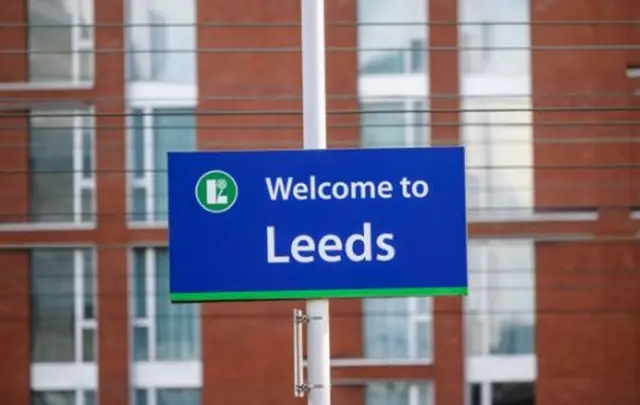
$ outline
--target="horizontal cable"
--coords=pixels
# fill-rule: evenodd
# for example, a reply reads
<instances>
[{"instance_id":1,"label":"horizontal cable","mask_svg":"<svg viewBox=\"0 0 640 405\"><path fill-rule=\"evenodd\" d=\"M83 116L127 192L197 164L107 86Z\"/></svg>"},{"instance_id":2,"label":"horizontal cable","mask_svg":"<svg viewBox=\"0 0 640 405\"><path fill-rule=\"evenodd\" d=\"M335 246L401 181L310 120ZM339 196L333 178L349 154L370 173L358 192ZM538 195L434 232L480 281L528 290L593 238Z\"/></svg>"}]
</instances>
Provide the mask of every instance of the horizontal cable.
<instances>
[{"instance_id":1,"label":"horizontal cable","mask_svg":"<svg viewBox=\"0 0 640 405\"><path fill-rule=\"evenodd\" d=\"M456 46L433 46L409 48L396 47L392 48L365 48L353 46L349 47L337 47L327 46L325 52L385 52L448 51L577 51L592 50L605 51L640 50L640 45L630 44L590 44L588 45L542 45L497 47L485 46L472 47ZM289 47L281 47L199 47L192 49L152 49L144 50L124 48L107 48L91 49L85 53L106 54L153 54L157 53L170 54L232 53L236 54L251 53L299 53L303 50L300 46ZM79 51L59 50L0 49L0 55L68 54L83 53Z\"/></svg>"},{"instance_id":2,"label":"horizontal cable","mask_svg":"<svg viewBox=\"0 0 640 405\"><path fill-rule=\"evenodd\" d=\"M422 113L439 114L477 113L514 112L546 112L550 113L567 112L627 112L640 111L640 106L599 106L593 105L591 106L546 106L522 108L440 108L379 110L351 109L327 110L327 115L358 115L369 114L373 115L384 114ZM189 108L173 107L157 108L163 112L159 116L180 116L195 117L206 116L222 116L226 117L237 116L303 116L303 109L251 110L234 110L200 109L194 110ZM88 112L75 112L67 116L72 117L131 117L136 115L131 112L111 113ZM44 112L35 114L33 118L55 118L65 117L65 115ZM0 113L0 118L26 118L30 115L23 113L19 114L14 112L8 113ZM634 123L640 123L640 121L628 121ZM470 122L466 125L475 125Z\"/></svg>"},{"instance_id":3,"label":"horizontal cable","mask_svg":"<svg viewBox=\"0 0 640 405\"><path fill-rule=\"evenodd\" d=\"M445 21L428 21L423 21L388 22L344 21L333 21L329 20L324 23L329 27L392 26L487 26L550 26L554 27L563 26L585 26L589 27L598 26L633 26L640 25L640 20L554 20L496 21L463 21L459 20ZM25 22L0 22L0 28L58 28L65 27L112 28L137 27L175 27L224 28L274 28L301 27L301 21L237 21L231 22L209 21L196 21L188 23L176 23L172 22L164 23L107 22L96 22L89 24L33 24Z\"/></svg>"}]
</instances>

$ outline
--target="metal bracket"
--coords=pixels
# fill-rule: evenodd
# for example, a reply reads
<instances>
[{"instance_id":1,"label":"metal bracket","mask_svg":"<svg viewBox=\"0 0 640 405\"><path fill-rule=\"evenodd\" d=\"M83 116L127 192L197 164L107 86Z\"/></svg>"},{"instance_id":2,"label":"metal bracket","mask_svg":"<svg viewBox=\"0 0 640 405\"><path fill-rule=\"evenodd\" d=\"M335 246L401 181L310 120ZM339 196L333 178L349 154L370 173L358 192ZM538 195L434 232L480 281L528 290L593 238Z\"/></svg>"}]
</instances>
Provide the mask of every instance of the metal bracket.
<instances>
[{"instance_id":1,"label":"metal bracket","mask_svg":"<svg viewBox=\"0 0 640 405\"><path fill-rule=\"evenodd\" d=\"M304 360L303 355L304 351L303 340L303 326L311 321L322 319L319 317L310 317L300 309L293 309L293 353L294 397L300 398L305 396L307 392L313 389L323 388L323 385L310 385L305 382L304 375Z\"/></svg>"}]
</instances>

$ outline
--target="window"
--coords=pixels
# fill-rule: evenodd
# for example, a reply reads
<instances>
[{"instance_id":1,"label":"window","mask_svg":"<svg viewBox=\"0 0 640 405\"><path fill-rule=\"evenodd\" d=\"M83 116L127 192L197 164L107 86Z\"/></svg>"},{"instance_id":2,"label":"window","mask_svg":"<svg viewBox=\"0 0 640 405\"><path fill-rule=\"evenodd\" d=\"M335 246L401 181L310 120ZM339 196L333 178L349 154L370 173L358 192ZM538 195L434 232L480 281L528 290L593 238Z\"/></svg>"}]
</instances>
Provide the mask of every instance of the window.
<instances>
[{"instance_id":1,"label":"window","mask_svg":"<svg viewBox=\"0 0 640 405\"><path fill-rule=\"evenodd\" d=\"M359 70L361 74L372 75L412 73L420 73L426 71L427 17L427 7L426 0L398 0L391 2L383 0L358 0L358 44Z\"/></svg>"},{"instance_id":2,"label":"window","mask_svg":"<svg viewBox=\"0 0 640 405\"><path fill-rule=\"evenodd\" d=\"M200 405L201 401L200 396L201 394L199 389L170 389L135 389L134 400L133 405L172 405L176 404L185 405Z\"/></svg>"},{"instance_id":3,"label":"window","mask_svg":"<svg viewBox=\"0 0 640 405\"><path fill-rule=\"evenodd\" d=\"M389 147L428 146L428 128L426 122L426 102L418 99L412 99L396 100L390 99L376 102L367 100L361 104L361 138L363 147Z\"/></svg>"},{"instance_id":4,"label":"window","mask_svg":"<svg viewBox=\"0 0 640 405\"><path fill-rule=\"evenodd\" d=\"M30 190L29 219L32 223L84 224L93 222L95 209L95 187L94 128L93 119L90 110L76 111L53 111L31 112L29 138Z\"/></svg>"},{"instance_id":5,"label":"window","mask_svg":"<svg viewBox=\"0 0 640 405\"><path fill-rule=\"evenodd\" d=\"M92 390L81 390L77 391L69 390L67 391L48 391L32 392L32 405L96 405L96 392Z\"/></svg>"},{"instance_id":6,"label":"window","mask_svg":"<svg viewBox=\"0 0 640 405\"><path fill-rule=\"evenodd\" d=\"M521 97L502 98L484 97L469 97L462 102L463 108L461 119L463 125L462 136L467 151L466 156L468 182L468 196L467 203L470 220L492 220L497 221L530 219L533 214L534 195L533 184L533 137L531 103L529 98Z\"/></svg>"},{"instance_id":7,"label":"window","mask_svg":"<svg viewBox=\"0 0 640 405\"><path fill-rule=\"evenodd\" d=\"M532 240L472 240L469 244L469 271L470 293L467 299L468 317L468 330L472 355L518 355L535 353L534 335L535 315L535 280L534 247Z\"/></svg>"},{"instance_id":8,"label":"window","mask_svg":"<svg viewBox=\"0 0 640 405\"><path fill-rule=\"evenodd\" d=\"M460 52L461 68L463 74L494 76L517 76L530 74L530 9L529 0L459 0L459 19L461 24L459 30L459 36L462 48Z\"/></svg>"},{"instance_id":9,"label":"window","mask_svg":"<svg viewBox=\"0 0 640 405\"><path fill-rule=\"evenodd\" d=\"M501 382L497 383L477 383L471 384L471 389L469 405L535 405L535 384L532 382Z\"/></svg>"},{"instance_id":10,"label":"window","mask_svg":"<svg viewBox=\"0 0 640 405\"><path fill-rule=\"evenodd\" d=\"M153 108L141 109L135 108L130 118L132 130L130 134L129 149L129 159L130 163L129 176L130 191L129 196L129 204L130 220L136 222L155 222L167 220L167 151L188 151L196 149L196 119L195 110L191 108Z\"/></svg>"},{"instance_id":11,"label":"window","mask_svg":"<svg viewBox=\"0 0 640 405\"><path fill-rule=\"evenodd\" d=\"M52 85L69 85L73 86L92 84L94 77L94 31L93 27L94 19L93 0L28 0L28 8L29 28L28 32L29 52L29 74L31 82Z\"/></svg>"},{"instance_id":12,"label":"window","mask_svg":"<svg viewBox=\"0 0 640 405\"><path fill-rule=\"evenodd\" d=\"M531 92L530 39L530 17L529 0L459 0L459 35L462 45L459 54L461 62L460 87L462 96L460 108L462 108L460 137L466 147L469 220L475 221L502 221L531 220L534 214L533 125Z\"/></svg>"},{"instance_id":13,"label":"window","mask_svg":"<svg viewBox=\"0 0 640 405\"><path fill-rule=\"evenodd\" d=\"M468 361L467 371L469 379L474 382L502 376L505 381L530 381L535 379L536 370L535 349L535 249L533 240L524 239L478 240L469 240L468 250L469 284L469 295L466 299L466 337Z\"/></svg>"},{"instance_id":14,"label":"window","mask_svg":"<svg viewBox=\"0 0 640 405\"><path fill-rule=\"evenodd\" d=\"M373 298L363 300L364 324L364 353L366 359L379 360L390 363L412 361L421 362L432 361L432 298L424 297L422 298Z\"/></svg>"},{"instance_id":15,"label":"window","mask_svg":"<svg viewBox=\"0 0 640 405\"><path fill-rule=\"evenodd\" d=\"M34 402L44 404L65 404L70 401L76 405L93 405L93 397L97 384L96 358L97 354L97 324L96 275L93 250L83 248L38 248L31 251L30 256L31 278L31 333L32 385Z\"/></svg>"},{"instance_id":16,"label":"window","mask_svg":"<svg viewBox=\"0 0 640 405\"><path fill-rule=\"evenodd\" d=\"M169 297L169 273L168 252L166 248L140 247L132 250L132 307L133 321L132 330L133 384L134 390L133 395L137 405L156 405L171 404L179 402L184 405L199 404L199 390L202 385L200 319L199 304L171 304Z\"/></svg>"},{"instance_id":17,"label":"window","mask_svg":"<svg viewBox=\"0 0 640 405\"><path fill-rule=\"evenodd\" d=\"M168 84L184 84L195 85L197 80L196 67L196 17L195 0L188 0L177 3L170 0L128 0L128 22L133 25L128 27L128 80L134 82L160 82Z\"/></svg>"},{"instance_id":18,"label":"window","mask_svg":"<svg viewBox=\"0 0 640 405\"><path fill-rule=\"evenodd\" d=\"M434 401L432 394L430 383L421 383L397 382L377 382L367 384L365 390L365 405L432 405Z\"/></svg>"}]
</instances>

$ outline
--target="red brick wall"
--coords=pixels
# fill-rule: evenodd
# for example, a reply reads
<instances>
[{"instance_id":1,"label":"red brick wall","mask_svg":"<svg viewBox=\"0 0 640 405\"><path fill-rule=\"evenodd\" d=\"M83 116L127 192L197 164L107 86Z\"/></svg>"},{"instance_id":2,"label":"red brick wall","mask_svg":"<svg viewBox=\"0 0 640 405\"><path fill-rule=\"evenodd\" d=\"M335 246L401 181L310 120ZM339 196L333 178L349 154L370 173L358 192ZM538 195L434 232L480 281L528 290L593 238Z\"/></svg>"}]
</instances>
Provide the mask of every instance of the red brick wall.
<instances>
[{"instance_id":1,"label":"red brick wall","mask_svg":"<svg viewBox=\"0 0 640 405\"><path fill-rule=\"evenodd\" d=\"M587 226L592 242L538 242L536 255L538 296L537 345L538 364L537 397L538 404L637 404L640 398L637 382L640 377L639 339L640 333L638 289L640 282L637 258L638 244L633 242L636 226L629 218L629 206L637 204L637 170L630 168L636 163L635 126L620 124L638 119L637 98L630 95L637 85L624 76L627 64L637 64L640 56L637 51L601 49L535 50L532 61L535 131L535 158L536 204L549 208L593 209L601 214L598 222ZM630 24L542 25L554 21L615 21L636 19L640 12L636 2L625 0L599 1L593 0L557 1L537 0L532 3L532 46L636 45L640 38L637 28Z\"/></svg>"}]
</instances>

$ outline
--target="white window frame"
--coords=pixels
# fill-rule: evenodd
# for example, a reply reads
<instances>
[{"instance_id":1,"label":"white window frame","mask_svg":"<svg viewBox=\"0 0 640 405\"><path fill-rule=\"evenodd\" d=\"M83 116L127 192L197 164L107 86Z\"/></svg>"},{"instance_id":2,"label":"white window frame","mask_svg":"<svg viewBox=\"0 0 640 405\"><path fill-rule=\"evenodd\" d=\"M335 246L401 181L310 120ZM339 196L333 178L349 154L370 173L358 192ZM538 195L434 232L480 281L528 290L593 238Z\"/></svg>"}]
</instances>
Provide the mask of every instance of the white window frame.
<instances>
[{"instance_id":1,"label":"white window frame","mask_svg":"<svg viewBox=\"0 0 640 405\"><path fill-rule=\"evenodd\" d=\"M97 265L97 252L94 246L86 247L59 247L53 246L53 248L70 249L74 250L74 288L75 300L74 304L75 316L74 328L75 348L75 361L60 363L31 363L31 378L30 385L32 391L40 392L47 391L74 391L76 395L76 405L84 405L84 391L98 391L98 369L99 351L98 328L98 293L97 276L98 272ZM84 266L85 260L84 255L87 250L91 251L93 271L94 307L94 319L84 319ZM94 361L89 363L82 360L83 349L82 332L87 329L94 331ZM37 247L33 247L30 251L39 249Z\"/></svg>"},{"instance_id":2,"label":"white window frame","mask_svg":"<svg viewBox=\"0 0 640 405\"><path fill-rule=\"evenodd\" d=\"M147 327L149 359L144 361L137 361L132 358L132 382L131 387L134 393L136 389L143 389L148 390L148 398L155 397L155 389L176 388L180 389L189 388L201 389L203 384L202 365L202 360L174 361L156 361L155 321L155 283L156 253L157 249L166 249L166 245L147 245L143 246L133 246L129 251L129 281L133 284L135 262L134 249L145 249L146 300L147 313L144 319L137 318L134 311L135 291L131 288L132 293L129 298L129 304L131 319L129 330L130 336L130 346L133 347L133 333L135 327Z\"/></svg>"},{"instance_id":3,"label":"white window frame","mask_svg":"<svg viewBox=\"0 0 640 405\"><path fill-rule=\"evenodd\" d=\"M8 82L0 83L0 90L26 90L69 89L84 89L93 87L95 79L95 9L94 0L75 0L75 4L72 10L71 21L71 44L72 48L70 56L71 60L71 81L36 82L31 81L30 76L27 82ZM91 80L82 80L80 72L80 54L86 52L91 55L90 62L90 66ZM90 34L90 38L86 39L81 38L81 12L86 7ZM43 0L28 0L27 5L27 14L29 14L32 2L42 2L46 4L39 7L49 7ZM27 40L26 49L27 54L31 52ZM30 71L30 65L27 70Z\"/></svg>"},{"instance_id":4,"label":"white window frame","mask_svg":"<svg viewBox=\"0 0 640 405\"><path fill-rule=\"evenodd\" d=\"M97 192L96 169L96 146L95 107L88 107L84 109L62 110L34 109L29 112L29 117L45 114L56 114L73 116L73 197L73 222L29 222L0 224L0 232L33 231L66 230L88 230L95 229L97 221ZM85 123L89 129L91 167L83 168L84 141L84 127ZM82 191L90 191L92 195L92 201L90 209L91 221L83 221L82 202ZM86 168L90 174L89 178L84 178L83 172Z\"/></svg>"},{"instance_id":5,"label":"white window frame","mask_svg":"<svg viewBox=\"0 0 640 405\"><path fill-rule=\"evenodd\" d=\"M490 355L489 347L491 339L490 323L491 313L491 308L488 295L490 293L485 287L489 285L490 261L490 246L510 241L525 242L531 243L535 255L535 239L477 239L470 241L470 244L477 244L480 248L482 279L483 291L480 295L480 307L478 315L481 325L481 354L477 355L469 353L470 342L465 342L466 362L465 372L467 383L502 382L522 382L535 381L537 374L537 365L536 354L500 355ZM469 302L465 300L464 304L467 314L469 311ZM463 322L464 329L468 325L468 321ZM464 335L466 340L469 333L465 330ZM535 294L536 289L535 284L532 288ZM535 263L532 271L535 271ZM537 325L537 318L535 324Z\"/></svg>"},{"instance_id":6,"label":"white window frame","mask_svg":"<svg viewBox=\"0 0 640 405\"><path fill-rule=\"evenodd\" d=\"M144 94L140 92L136 95L144 97L137 100L130 100L128 113L132 114L134 110L141 110L143 117L143 167L144 173L142 178L135 178L133 171L135 152L133 148L135 144L134 139L136 135L129 116L126 134L127 194L126 203L128 228L167 228L168 220L155 220L155 200L154 169L155 163L153 157L155 135L153 128L153 112L157 109L177 109L184 108L197 110L197 101L189 90L187 93L176 92L170 93L157 93L170 96L172 94L177 97L161 97L152 101L154 92L163 90L167 85L140 85L137 90L144 90ZM134 189L144 189L146 193L145 206L145 220L134 220L132 216L134 205L133 193ZM188 90L181 86L177 86L179 90ZM196 127L196 142L198 132Z\"/></svg>"}]
</instances>

